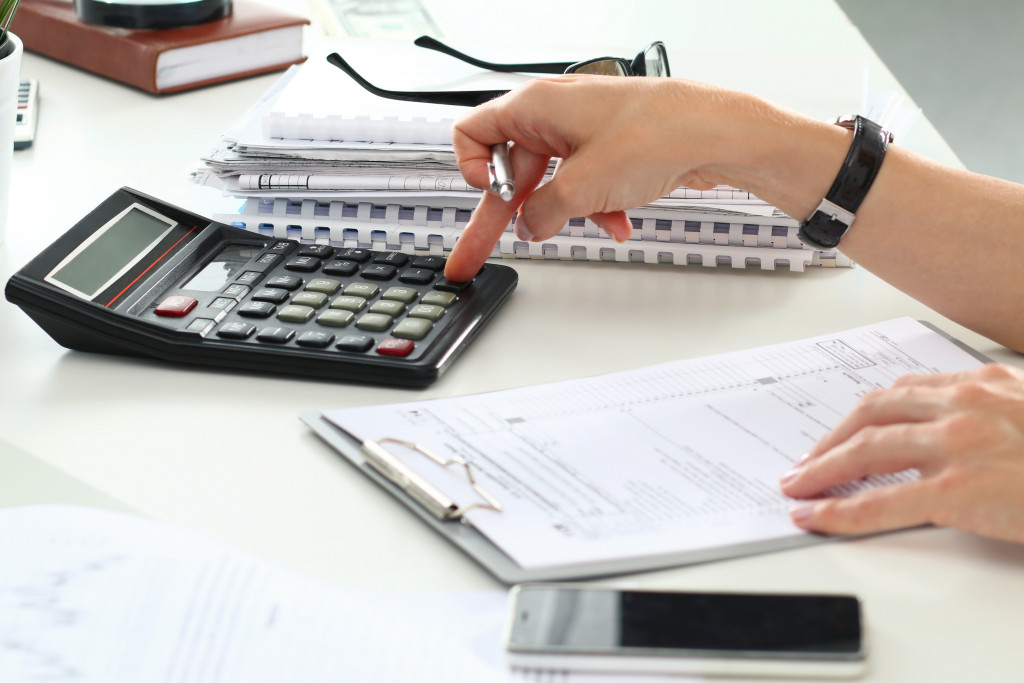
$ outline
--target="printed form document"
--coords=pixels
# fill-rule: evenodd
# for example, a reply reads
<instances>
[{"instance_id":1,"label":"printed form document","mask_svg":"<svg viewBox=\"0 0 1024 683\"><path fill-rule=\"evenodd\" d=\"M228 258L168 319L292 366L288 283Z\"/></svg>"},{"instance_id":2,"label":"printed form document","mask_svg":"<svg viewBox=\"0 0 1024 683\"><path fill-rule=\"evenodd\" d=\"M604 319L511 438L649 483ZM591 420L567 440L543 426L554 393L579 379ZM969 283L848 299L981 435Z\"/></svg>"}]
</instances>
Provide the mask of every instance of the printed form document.
<instances>
[{"instance_id":1,"label":"printed form document","mask_svg":"<svg viewBox=\"0 0 1024 683\"><path fill-rule=\"evenodd\" d=\"M905 318L812 339L582 379L470 396L324 412L323 417L359 440L402 439L428 448L443 458L461 456L473 466L479 485L500 502L504 510L472 509L465 520L523 568L555 567L759 543L763 545L807 535L792 524L787 513L792 501L779 492L779 478L871 390L889 386L901 375L965 370L982 364L981 357L922 323ZM463 505L480 499L459 467L442 468L415 450L389 445L388 450L410 468ZM839 495L917 477L915 470L869 478L840 488Z\"/></svg>"}]
</instances>

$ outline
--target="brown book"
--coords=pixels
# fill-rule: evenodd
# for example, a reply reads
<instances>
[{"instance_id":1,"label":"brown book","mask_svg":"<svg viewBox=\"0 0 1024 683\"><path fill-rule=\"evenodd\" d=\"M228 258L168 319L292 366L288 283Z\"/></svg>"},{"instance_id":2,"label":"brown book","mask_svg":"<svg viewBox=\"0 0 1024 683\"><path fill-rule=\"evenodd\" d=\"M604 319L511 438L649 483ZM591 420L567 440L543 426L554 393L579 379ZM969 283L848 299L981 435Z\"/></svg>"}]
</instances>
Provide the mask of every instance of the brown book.
<instances>
[{"instance_id":1,"label":"brown book","mask_svg":"<svg viewBox=\"0 0 1024 683\"><path fill-rule=\"evenodd\" d=\"M23 0L10 29L24 42L25 49L128 84L153 93L169 93L281 69L302 61L302 30L309 20L254 2L235 0L231 17L198 25L172 29L130 29L106 27L79 20L71 3L59 0Z\"/></svg>"}]
</instances>

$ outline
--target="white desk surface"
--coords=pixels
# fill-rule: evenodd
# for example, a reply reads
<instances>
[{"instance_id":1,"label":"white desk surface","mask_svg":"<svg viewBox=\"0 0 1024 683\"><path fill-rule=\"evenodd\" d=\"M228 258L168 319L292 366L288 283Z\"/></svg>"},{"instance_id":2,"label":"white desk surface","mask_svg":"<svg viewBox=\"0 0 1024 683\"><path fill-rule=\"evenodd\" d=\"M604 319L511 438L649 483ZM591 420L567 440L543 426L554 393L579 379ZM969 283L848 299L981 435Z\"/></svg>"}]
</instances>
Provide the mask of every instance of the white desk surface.
<instances>
[{"instance_id":1,"label":"white desk surface","mask_svg":"<svg viewBox=\"0 0 1024 683\"><path fill-rule=\"evenodd\" d=\"M520 272L520 287L499 317L439 383L420 391L203 370L64 350L7 300L0 302L0 419L0 503L68 499L67 474L142 513L204 531L302 572L348 585L400 589L497 588L496 582L331 452L295 417L302 411L470 393L570 378L796 339L906 315L930 321L996 359L1024 366L1019 357L947 320L858 268L790 272L671 266L505 261ZM871 634L871 681L1019 680L1023 605L1024 549L947 530L922 529L620 579L643 586L695 589L852 592L863 598ZM155 97L27 53L22 75L41 80L40 124L34 146L16 153L6 242L0 248L0 275L4 280L115 189L125 184L206 215L233 203L186 182L186 169L276 78L266 76L167 97ZM654 37L667 42L675 74L753 90L821 118L842 112L827 107L848 97L851 84L820 72L856 73L866 61L874 89L898 89L893 78L833 3L816 1L702 3L667 1L634 3L606 16L581 3L547 3L551 23L530 28L537 43L609 32L634 51ZM435 5L452 42L499 23L506 3L443 2ZM920 118L902 144L947 163L960 164L928 122ZM103 501L101 494L82 494L85 502Z\"/></svg>"}]
</instances>

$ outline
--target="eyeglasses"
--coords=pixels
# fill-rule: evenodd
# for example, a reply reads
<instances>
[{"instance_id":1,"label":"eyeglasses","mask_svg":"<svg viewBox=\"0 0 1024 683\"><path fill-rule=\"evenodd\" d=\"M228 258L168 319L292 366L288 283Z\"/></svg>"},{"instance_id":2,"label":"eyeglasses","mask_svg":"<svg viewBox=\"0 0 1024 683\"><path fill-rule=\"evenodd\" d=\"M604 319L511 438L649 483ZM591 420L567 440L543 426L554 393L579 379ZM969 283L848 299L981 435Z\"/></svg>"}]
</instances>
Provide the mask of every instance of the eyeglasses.
<instances>
[{"instance_id":1,"label":"eyeglasses","mask_svg":"<svg viewBox=\"0 0 1024 683\"><path fill-rule=\"evenodd\" d=\"M501 72L519 72L565 74L575 73L617 76L640 76L669 77L670 73L666 49L661 41L655 41L646 47L631 61L624 58L600 57L576 63L556 63L498 64L476 59L460 52L428 36L422 36L415 41L416 45L444 53L481 68ZM336 52L327 56L327 61L343 71L366 90L380 97L399 100L473 107L506 94L509 90L423 91L398 91L379 88L365 79Z\"/></svg>"}]
</instances>

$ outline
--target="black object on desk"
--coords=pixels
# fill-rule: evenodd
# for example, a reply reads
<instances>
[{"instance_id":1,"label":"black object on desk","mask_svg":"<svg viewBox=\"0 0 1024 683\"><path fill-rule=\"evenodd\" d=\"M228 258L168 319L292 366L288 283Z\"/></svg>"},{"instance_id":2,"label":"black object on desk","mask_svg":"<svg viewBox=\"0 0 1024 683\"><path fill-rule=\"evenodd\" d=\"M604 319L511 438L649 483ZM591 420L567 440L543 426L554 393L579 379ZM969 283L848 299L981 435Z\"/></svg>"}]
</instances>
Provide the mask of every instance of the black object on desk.
<instances>
[{"instance_id":1,"label":"black object on desk","mask_svg":"<svg viewBox=\"0 0 1024 683\"><path fill-rule=\"evenodd\" d=\"M146 357L224 368L407 386L425 386L438 378L489 320L515 288L518 274L506 265L486 264L472 281L458 284L443 278L443 257L313 244L262 236L195 215L129 188L120 189L8 280L6 298L22 308L59 343L71 349Z\"/></svg>"}]
</instances>

